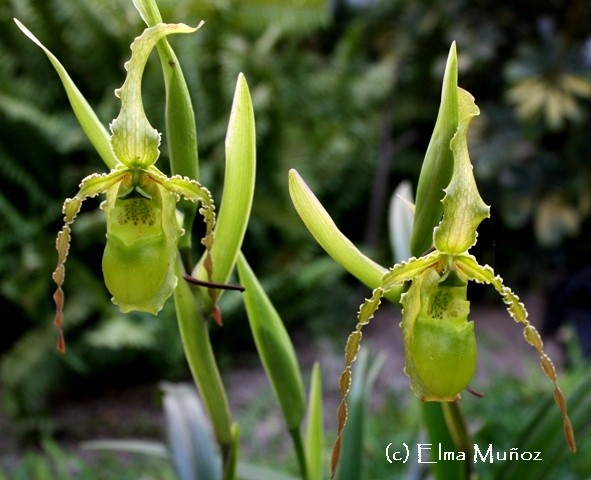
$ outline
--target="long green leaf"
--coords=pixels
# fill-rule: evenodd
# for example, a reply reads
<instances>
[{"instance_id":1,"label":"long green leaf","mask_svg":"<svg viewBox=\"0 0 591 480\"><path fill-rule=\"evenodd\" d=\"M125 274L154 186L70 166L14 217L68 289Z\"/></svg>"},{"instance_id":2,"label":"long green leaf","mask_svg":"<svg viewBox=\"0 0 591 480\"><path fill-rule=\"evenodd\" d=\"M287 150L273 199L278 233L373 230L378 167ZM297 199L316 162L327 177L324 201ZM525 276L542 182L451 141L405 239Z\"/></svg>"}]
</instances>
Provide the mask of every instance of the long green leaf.
<instances>
[{"instance_id":1,"label":"long green leaf","mask_svg":"<svg viewBox=\"0 0 591 480\"><path fill-rule=\"evenodd\" d=\"M233 443L233 438L231 430L232 423L229 404L212 348L206 321L200 314L202 310L188 284L184 281L180 280L174 292L174 297L178 323L185 354L194 379L210 417L218 443L221 445L224 458L230 453ZM179 258L177 265L177 276L182 279L183 269Z\"/></svg>"},{"instance_id":2,"label":"long green leaf","mask_svg":"<svg viewBox=\"0 0 591 480\"><path fill-rule=\"evenodd\" d=\"M310 232L323 249L338 263L347 271L372 290L379 286L382 278L387 269L378 264L362 253L338 228L328 213L295 169L289 172L289 192L296 211ZM392 302L397 303L403 290L394 288L386 297Z\"/></svg>"},{"instance_id":3,"label":"long green leaf","mask_svg":"<svg viewBox=\"0 0 591 480\"><path fill-rule=\"evenodd\" d=\"M238 272L241 284L245 287L244 297L248 318L259 356L278 402L280 406L289 430L298 429L305 413L305 399L302 379L296 355L288 334L279 316L243 255L240 254L237 261Z\"/></svg>"},{"instance_id":4,"label":"long green leaf","mask_svg":"<svg viewBox=\"0 0 591 480\"><path fill-rule=\"evenodd\" d=\"M306 435L306 454L308 470L308 480L323 480L324 476L324 431L323 420L322 397L322 382L320 365L316 362L313 367L308 400L307 422Z\"/></svg>"},{"instance_id":5,"label":"long green leaf","mask_svg":"<svg viewBox=\"0 0 591 480\"><path fill-rule=\"evenodd\" d=\"M417 186L414 223L411 239L411 254L418 257L431 248L433 239L433 230L440 222L443 210L441 202L444 196L444 190L448 185L452 176L453 164L453 158L450 143L456 132L458 123L457 74L457 57L455 43L453 43L450 49L444 76L440 106L435 126L422 166Z\"/></svg>"},{"instance_id":6,"label":"long green leaf","mask_svg":"<svg viewBox=\"0 0 591 480\"><path fill-rule=\"evenodd\" d=\"M458 451L449 431L445 418L442 404L437 402L421 402L422 411L423 417L427 430L430 445L440 445L444 451ZM449 460L451 461L439 462L429 465L430 466L435 479L440 480L455 479L459 480L468 478L465 474L465 461L461 461Z\"/></svg>"},{"instance_id":7,"label":"long green leaf","mask_svg":"<svg viewBox=\"0 0 591 480\"><path fill-rule=\"evenodd\" d=\"M96 450L106 450L140 454L162 458L170 459L170 455L166 445L161 442L125 439L110 439L106 440L101 440L85 442L81 444L81 449ZM234 478L241 480L302 480L297 477L270 468L257 465L244 461L240 461L237 465L237 474Z\"/></svg>"},{"instance_id":8,"label":"long green leaf","mask_svg":"<svg viewBox=\"0 0 591 480\"><path fill-rule=\"evenodd\" d=\"M106 450L130 453L146 455L156 457L168 459L170 458L169 450L164 443L157 441L153 441L129 439L104 439L102 440L98 440L83 442L80 444L80 448L87 450Z\"/></svg>"},{"instance_id":9,"label":"long green leaf","mask_svg":"<svg viewBox=\"0 0 591 480\"><path fill-rule=\"evenodd\" d=\"M267 467L263 467L246 462L239 462L237 471L239 480L302 480L297 477L280 472Z\"/></svg>"},{"instance_id":10,"label":"long green leaf","mask_svg":"<svg viewBox=\"0 0 591 480\"><path fill-rule=\"evenodd\" d=\"M213 279L219 283L226 283L235 265L246 230L251 210L254 193L256 170L256 145L254 112L249 90L245 77L241 73L237 80L225 143L226 153L226 163L224 185L221 204L215 231L215 239L211 254L213 259ZM200 264L193 272L193 276L206 280L206 273Z\"/></svg>"},{"instance_id":11,"label":"long green leaf","mask_svg":"<svg viewBox=\"0 0 591 480\"><path fill-rule=\"evenodd\" d=\"M75 115L85 133L105 164L109 169L113 169L118 162L111 149L109 133L99 120L94 111L83 96L65 69L59 61L19 20L13 19L24 34L42 49L54 67L61 80Z\"/></svg>"}]
</instances>

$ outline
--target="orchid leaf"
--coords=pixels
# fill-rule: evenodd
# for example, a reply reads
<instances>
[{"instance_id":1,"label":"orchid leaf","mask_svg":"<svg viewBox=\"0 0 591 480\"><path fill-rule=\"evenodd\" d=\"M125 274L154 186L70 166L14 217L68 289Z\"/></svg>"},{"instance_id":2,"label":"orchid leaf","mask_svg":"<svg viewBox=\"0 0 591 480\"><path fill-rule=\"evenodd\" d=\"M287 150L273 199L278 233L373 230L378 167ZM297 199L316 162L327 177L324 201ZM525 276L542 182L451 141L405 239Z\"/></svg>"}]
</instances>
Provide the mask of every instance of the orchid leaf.
<instances>
[{"instance_id":1,"label":"orchid leaf","mask_svg":"<svg viewBox=\"0 0 591 480\"><path fill-rule=\"evenodd\" d=\"M212 255L214 265L213 278L215 282L224 283L228 281L236 262L246 230L253 202L256 173L256 141L254 112L249 89L244 75L240 74L237 79L225 144L226 160L223 194L216 226L216 240L213 246ZM193 277L205 279L207 273L200 262L193 270Z\"/></svg>"},{"instance_id":2,"label":"orchid leaf","mask_svg":"<svg viewBox=\"0 0 591 480\"><path fill-rule=\"evenodd\" d=\"M92 108L88 103L67 72L57 58L43 45L39 39L23 25L20 21L15 18L14 21L24 34L42 49L54 67L61 80L75 115L85 133L103 161L109 169L114 168L117 163L117 159L111 149L110 136L107 130L103 125Z\"/></svg>"},{"instance_id":3,"label":"orchid leaf","mask_svg":"<svg viewBox=\"0 0 591 480\"><path fill-rule=\"evenodd\" d=\"M456 132L458 123L458 89L457 56L455 43L452 43L448 56L443 82L440 106L433 133L428 146L422 166L417 186L414 224L411 239L410 248L412 255L417 256L422 255L432 247L433 229L437 226L441 219L443 208L441 201L444 195L444 190L450 182L453 170L453 156L450 147L450 142Z\"/></svg>"},{"instance_id":4,"label":"orchid leaf","mask_svg":"<svg viewBox=\"0 0 591 480\"><path fill-rule=\"evenodd\" d=\"M338 228L329 214L296 170L292 169L289 173L289 190L292 201L297 212L308 229L322 248L338 263L347 271L368 287L374 289L380 284L381 280L387 269L372 260L360 251ZM393 302L398 302L402 292L402 288L388 292L387 298Z\"/></svg>"},{"instance_id":5,"label":"orchid leaf","mask_svg":"<svg viewBox=\"0 0 591 480\"><path fill-rule=\"evenodd\" d=\"M306 455L309 480L322 480L324 477L324 430L322 400L322 381L320 365L316 362L313 367L308 398L308 403L306 433Z\"/></svg>"},{"instance_id":6,"label":"orchid leaf","mask_svg":"<svg viewBox=\"0 0 591 480\"><path fill-rule=\"evenodd\" d=\"M245 288L244 298L248 317L258 353L274 393L282 410L287 426L291 430L297 430L301 424L305 411L305 398L302 380L295 351L285 327L244 256L240 253L237 264L240 281Z\"/></svg>"}]
</instances>

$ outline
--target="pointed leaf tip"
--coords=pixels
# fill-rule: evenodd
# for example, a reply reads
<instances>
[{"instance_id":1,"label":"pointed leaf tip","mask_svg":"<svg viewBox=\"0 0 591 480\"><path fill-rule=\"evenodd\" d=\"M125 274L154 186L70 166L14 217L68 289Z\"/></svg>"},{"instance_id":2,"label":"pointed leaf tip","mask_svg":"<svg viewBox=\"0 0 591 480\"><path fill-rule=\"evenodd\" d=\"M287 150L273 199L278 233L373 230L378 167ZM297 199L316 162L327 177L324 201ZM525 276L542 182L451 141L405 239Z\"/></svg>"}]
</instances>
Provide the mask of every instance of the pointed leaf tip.
<instances>
[{"instance_id":1,"label":"pointed leaf tip","mask_svg":"<svg viewBox=\"0 0 591 480\"><path fill-rule=\"evenodd\" d=\"M424 159L417 186L414 224L410 242L411 254L418 257L431 248L433 239L433 230L441 220L443 209L441 202L444 196L444 190L450 182L453 170L453 156L449 146L452 139L457 129L458 121L458 79L457 56L455 43L451 45L448 56L443 80L440 105L436 122Z\"/></svg>"}]
</instances>

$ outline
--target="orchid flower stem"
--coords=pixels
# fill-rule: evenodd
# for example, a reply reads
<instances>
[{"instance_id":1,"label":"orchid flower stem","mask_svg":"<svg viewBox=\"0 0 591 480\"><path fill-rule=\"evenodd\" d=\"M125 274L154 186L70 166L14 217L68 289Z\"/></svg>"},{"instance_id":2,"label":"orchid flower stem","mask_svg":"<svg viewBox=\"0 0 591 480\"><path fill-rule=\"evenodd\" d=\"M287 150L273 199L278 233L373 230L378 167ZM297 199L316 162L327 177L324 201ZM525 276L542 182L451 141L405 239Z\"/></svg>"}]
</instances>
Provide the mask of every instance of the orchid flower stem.
<instances>
[{"instance_id":1,"label":"orchid flower stem","mask_svg":"<svg viewBox=\"0 0 591 480\"><path fill-rule=\"evenodd\" d=\"M174 293L176 311L183 347L193 378L208 411L213 427L215 435L222 452L222 461L224 465L235 447L232 432L232 422L228 399L225 391L211 344L206 320L202 314L190 285L186 282L180 281ZM177 267L177 274L179 278L183 277L182 267L179 260Z\"/></svg>"},{"instance_id":2,"label":"orchid flower stem","mask_svg":"<svg viewBox=\"0 0 591 480\"><path fill-rule=\"evenodd\" d=\"M290 430L290 434L294 443L294 447L298 463L300 469L301 475L302 480L308 480L308 472L305 448L300 429L296 428L297 429Z\"/></svg>"},{"instance_id":3,"label":"orchid flower stem","mask_svg":"<svg viewBox=\"0 0 591 480\"><path fill-rule=\"evenodd\" d=\"M445 402L441 403L442 412L449 432L456 446L458 452L464 452L467 458L471 458L473 452L470 443L470 437L466 427L464 416L461 407L459 400L454 402ZM469 461L464 462L465 471L464 469L465 478L470 478L471 470L470 466L471 462Z\"/></svg>"}]
</instances>

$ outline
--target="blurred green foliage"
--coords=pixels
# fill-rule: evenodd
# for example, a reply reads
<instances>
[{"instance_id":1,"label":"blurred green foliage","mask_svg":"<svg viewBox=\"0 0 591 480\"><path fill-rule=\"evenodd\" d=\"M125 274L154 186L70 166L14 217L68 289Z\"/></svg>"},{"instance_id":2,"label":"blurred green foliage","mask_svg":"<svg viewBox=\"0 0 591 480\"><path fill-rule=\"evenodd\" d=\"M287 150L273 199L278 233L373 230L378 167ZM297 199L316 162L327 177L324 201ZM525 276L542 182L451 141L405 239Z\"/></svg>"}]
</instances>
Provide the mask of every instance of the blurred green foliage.
<instances>
[{"instance_id":1,"label":"blurred green foliage","mask_svg":"<svg viewBox=\"0 0 591 480\"><path fill-rule=\"evenodd\" d=\"M244 250L288 326L306 326L316 332L330 331L356 308L360 297L336 264L326 258L300 223L288 198L287 169L296 167L347 236L389 263L385 218L388 195L401 179L417 177L439 103L439 86L450 41L459 43L461 84L478 98L481 109L470 144L480 191L496 215L481 228L478 257L493 263L510 283L538 287L551 272L560 272L579 264L578 255L588 249L591 200L591 144L588 139L591 87L591 6L583 0L560 2L521 0L509 3L464 0L423 2L408 0L355 2L308 0L304 2L201 0L161 0L159 4L165 21L207 22L197 35L174 40L196 108L202 180L219 200L223 178L223 144L236 75L243 71L251 87L257 126L258 155L257 190ZM18 31L11 18L18 17L57 55L106 125L114 117L118 106L113 90L121 85L130 42L144 27L130 0L5 0L0 5L0 300L4 319L0 368L4 408L17 417L44 410L48 394L76 379L99 378L117 367L123 378L141 361L146 376L173 378L186 371L171 308L156 318L145 315L122 316L110 302L99 268L104 242L104 220L91 201L74 227L68 274L66 319L69 354L64 358L56 357L51 322L53 311L51 273L55 265L54 237L60 225L62 200L76 192L79 179L103 166L75 121L59 80L45 56ZM225 295L221 304L227 326L214 337L230 351L252 347L239 296ZM144 78L144 100L150 121L163 132L162 76L153 57Z\"/></svg>"},{"instance_id":2,"label":"blurred green foliage","mask_svg":"<svg viewBox=\"0 0 591 480\"><path fill-rule=\"evenodd\" d=\"M567 453L566 448L549 446L550 442L560 436L543 437L536 430L537 420L551 416L550 409L552 399L548 398L545 379L537 375L538 365L533 363L527 366L533 372L526 383L520 378L505 374L495 376L487 383L485 395L481 398L466 395L461 401L466 417L470 419L470 428L473 442L483 451L491 445L498 451L506 451L518 447L520 452L528 450L522 442L523 437L529 434L540 436L543 461L536 464L524 462L496 461L492 464L480 461L472 465L475 478L486 480L514 478L524 478L524 473L507 472L507 467L517 464L536 478L582 479L591 476L591 463L585 455ZM385 446L392 442L393 447L400 446L405 442L412 448L416 448L416 444L430 442L424 436L423 418L421 414L421 403L408 396L406 391L394 391L381 406L378 414L368 416L367 434L364 440L364 474L362 478L371 479L404 478L419 478L429 469L429 465L419 465L410 461L405 464L401 462L388 463L384 457ZM569 387L576 385L586 388L591 378L588 367L584 365L564 375L563 379ZM587 452L591 446L591 437L586 433L587 425L584 421L579 425L583 429L578 446L579 452ZM555 448L561 452L559 458L550 459ZM556 410L555 420L559 422L559 415Z\"/></svg>"},{"instance_id":3,"label":"blurred green foliage","mask_svg":"<svg viewBox=\"0 0 591 480\"><path fill-rule=\"evenodd\" d=\"M0 465L0 480L26 480L30 479L43 480L107 480L115 478L122 480L136 480L140 478L147 480L174 480L178 478L167 459L137 455L124 457L111 452L104 452L89 459L87 454L85 457L78 451L61 447L51 440L44 440L40 451L30 451L17 462Z\"/></svg>"}]
</instances>

